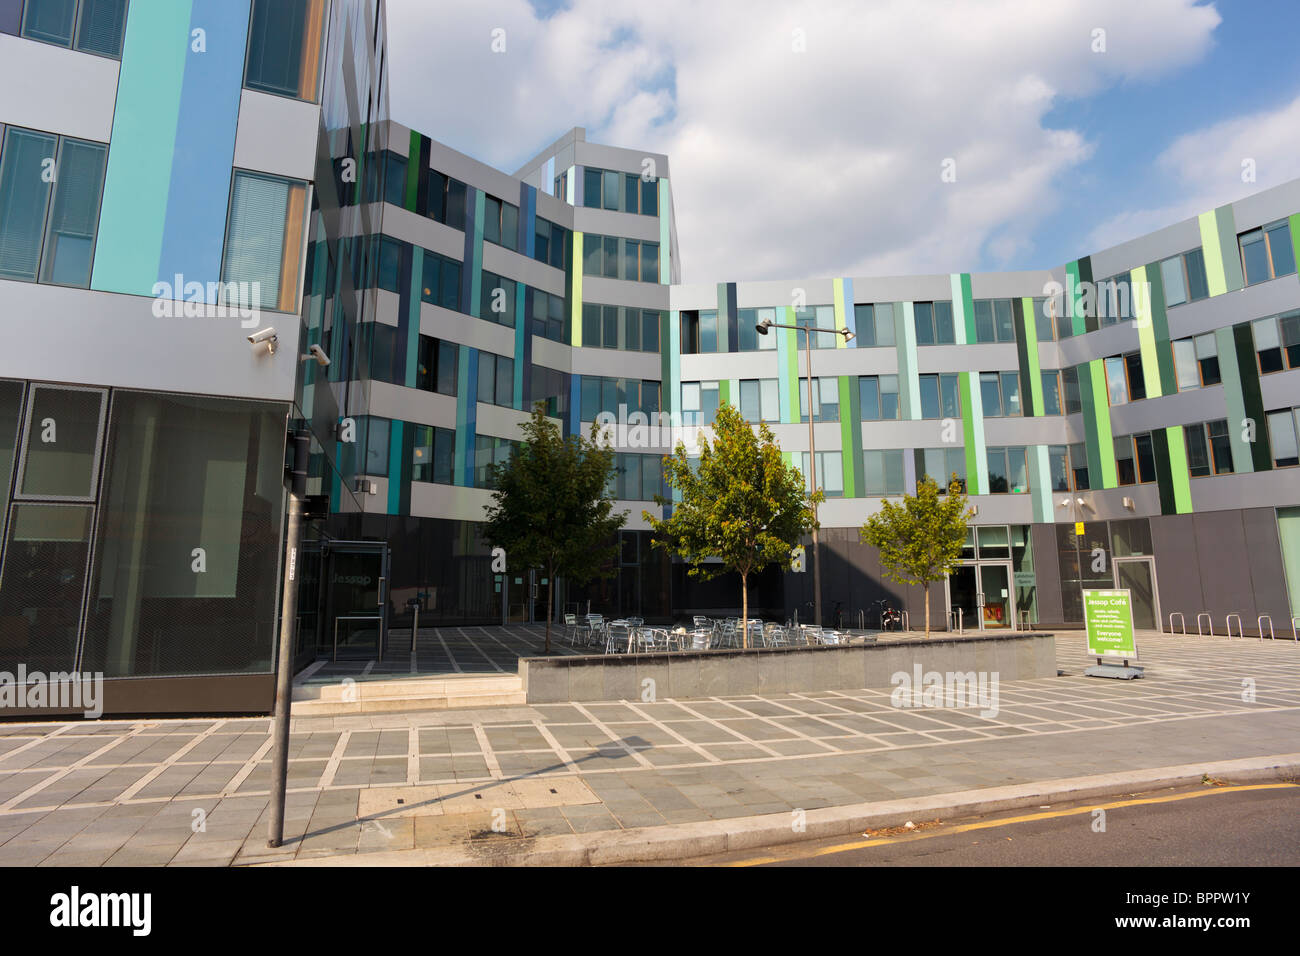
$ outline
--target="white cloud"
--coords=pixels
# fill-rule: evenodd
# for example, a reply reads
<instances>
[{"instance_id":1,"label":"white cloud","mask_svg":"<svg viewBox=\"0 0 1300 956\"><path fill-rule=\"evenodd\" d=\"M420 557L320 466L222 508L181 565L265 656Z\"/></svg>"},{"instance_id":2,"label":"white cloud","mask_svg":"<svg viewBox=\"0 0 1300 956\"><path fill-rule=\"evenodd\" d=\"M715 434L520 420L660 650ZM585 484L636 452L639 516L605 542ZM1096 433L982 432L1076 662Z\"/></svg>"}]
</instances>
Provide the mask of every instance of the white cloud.
<instances>
[{"instance_id":1,"label":"white cloud","mask_svg":"<svg viewBox=\"0 0 1300 956\"><path fill-rule=\"evenodd\" d=\"M1176 201L1150 208L1128 211L1099 224L1088 238L1092 248L1105 248L1183 220L1242 197L1300 177L1300 97L1278 107L1227 120L1179 137L1154 160ZM1243 179L1248 169L1255 181Z\"/></svg>"},{"instance_id":2,"label":"white cloud","mask_svg":"<svg viewBox=\"0 0 1300 956\"><path fill-rule=\"evenodd\" d=\"M692 281L957 271L991 263L1018 269L1067 174L1093 149L1079 131L1047 128L1044 117L1062 97L1084 97L1120 81L1153 77L1196 60L1207 50L1220 15L1193 0L1059 0L1049 3L902 0L785 4L767 0L664 0L651 4L583 0L541 22L524 0L434 5L421 0L389 0L393 117L463 151L509 170L571 126L586 125L590 140L669 154L685 279ZM492 28L506 29L507 53L490 52ZM939 176L945 157L956 161L957 182L944 184ZM1106 53L1092 52L1095 28L1106 29ZM793 52L795 30L802 30L807 52Z\"/></svg>"}]
</instances>

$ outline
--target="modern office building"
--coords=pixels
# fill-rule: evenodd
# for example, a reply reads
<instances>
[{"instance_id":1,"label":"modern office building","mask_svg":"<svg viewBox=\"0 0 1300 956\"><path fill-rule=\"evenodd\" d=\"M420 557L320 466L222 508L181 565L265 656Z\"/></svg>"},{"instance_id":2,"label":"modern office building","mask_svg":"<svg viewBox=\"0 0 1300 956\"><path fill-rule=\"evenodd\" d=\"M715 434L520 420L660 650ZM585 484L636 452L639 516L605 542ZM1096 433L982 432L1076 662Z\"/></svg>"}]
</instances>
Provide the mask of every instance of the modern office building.
<instances>
[{"instance_id":1,"label":"modern office building","mask_svg":"<svg viewBox=\"0 0 1300 956\"><path fill-rule=\"evenodd\" d=\"M549 583L523 568L496 574L478 528L490 496L490 465L503 460L537 400L570 434L607 412L621 422L614 494L629 515L611 576L581 588L558 582L558 604L662 620L738 607L736 581L697 582L652 546L642 511L666 493L660 457L730 401L751 421L768 420L791 462L806 469L812 415L821 506L823 606L828 623L873 624L879 597L921 616L920 590L889 585L857 531L885 498L911 491L919 477L959 475L977 512L964 565L930 595L933 621L967 629L1082 625L1081 588L1120 586L1134 591L1138 626L1168 626L1170 612L1213 619L1288 636L1300 602L1300 181L1263 191L1123 245L1045 271L683 284L668 156L594 144L575 128L509 175L387 119L383 2L356 0L0 0L0 441L6 504L0 519L0 669L103 671L110 712L269 711L284 540L286 433L309 438L311 519L306 522L295 662L374 652L418 604L422 626L541 620ZM812 615L812 574L771 568L750 584L751 609L773 618ZM756 333L762 319L813 329L811 404L802 332Z\"/></svg>"},{"instance_id":2,"label":"modern office building","mask_svg":"<svg viewBox=\"0 0 1300 956\"><path fill-rule=\"evenodd\" d=\"M387 112L383 3L371 0L5 0L0 3L0 484L0 672L102 672L108 712L266 711L271 700L283 533L286 424L314 429L329 445L345 390L334 388L316 361L300 361L309 344L331 335L338 344L352 336L367 305L362 252L379 227L372 208L353 201L371 171L364 161Z\"/></svg>"}]
</instances>

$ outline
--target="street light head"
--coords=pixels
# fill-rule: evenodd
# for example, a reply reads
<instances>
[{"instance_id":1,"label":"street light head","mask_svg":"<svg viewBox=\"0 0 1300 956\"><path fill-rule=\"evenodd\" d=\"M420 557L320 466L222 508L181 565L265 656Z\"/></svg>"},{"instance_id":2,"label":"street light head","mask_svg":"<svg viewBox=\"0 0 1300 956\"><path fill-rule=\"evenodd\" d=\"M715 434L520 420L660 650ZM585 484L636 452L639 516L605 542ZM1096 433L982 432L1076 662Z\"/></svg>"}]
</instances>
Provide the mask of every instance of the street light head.
<instances>
[{"instance_id":1,"label":"street light head","mask_svg":"<svg viewBox=\"0 0 1300 956\"><path fill-rule=\"evenodd\" d=\"M1085 500L1080 497L1075 499L1076 504L1081 507L1085 505Z\"/></svg>"},{"instance_id":2,"label":"street light head","mask_svg":"<svg viewBox=\"0 0 1300 956\"><path fill-rule=\"evenodd\" d=\"M846 344L854 340L855 335L850 329L843 329L839 332L844 338Z\"/></svg>"},{"instance_id":3,"label":"street light head","mask_svg":"<svg viewBox=\"0 0 1300 956\"><path fill-rule=\"evenodd\" d=\"M756 324L756 330L759 334L764 335L768 334L768 330L774 324L770 318L765 318Z\"/></svg>"}]
</instances>

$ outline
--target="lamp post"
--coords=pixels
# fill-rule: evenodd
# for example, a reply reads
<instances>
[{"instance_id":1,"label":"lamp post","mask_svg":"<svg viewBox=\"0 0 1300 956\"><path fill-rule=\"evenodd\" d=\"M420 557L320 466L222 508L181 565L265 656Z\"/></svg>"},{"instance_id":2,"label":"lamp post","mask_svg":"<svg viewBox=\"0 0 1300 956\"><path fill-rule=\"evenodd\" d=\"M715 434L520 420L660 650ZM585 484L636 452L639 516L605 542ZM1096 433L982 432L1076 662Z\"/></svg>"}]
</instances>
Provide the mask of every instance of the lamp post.
<instances>
[{"instance_id":1,"label":"lamp post","mask_svg":"<svg viewBox=\"0 0 1300 956\"><path fill-rule=\"evenodd\" d=\"M813 403L813 380L811 362L811 337L814 332L827 331L801 326L776 323L766 317L755 326L759 334L766 335L770 329L788 329L806 333L805 342L809 429L809 467L810 497L817 492ZM814 615L816 626L822 626L821 587L817 506L815 502L811 502L814 522L812 531L814 582ZM852 341L854 333L848 329L836 329L833 333L843 336L846 343Z\"/></svg>"}]
</instances>

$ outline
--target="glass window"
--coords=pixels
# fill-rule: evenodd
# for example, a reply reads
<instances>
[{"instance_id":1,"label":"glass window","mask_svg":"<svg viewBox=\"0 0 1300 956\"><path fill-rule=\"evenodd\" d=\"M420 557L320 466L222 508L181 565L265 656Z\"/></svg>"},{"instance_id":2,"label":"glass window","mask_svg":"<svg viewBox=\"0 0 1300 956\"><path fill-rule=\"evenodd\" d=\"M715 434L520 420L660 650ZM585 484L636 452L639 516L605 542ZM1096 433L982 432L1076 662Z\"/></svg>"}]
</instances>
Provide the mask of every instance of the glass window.
<instances>
[{"instance_id":1,"label":"glass window","mask_svg":"<svg viewBox=\"0 0 1300 956\"><path fill-rule=\"evenodd\" d=\"M1194 341L1196 358L1198 363L1202 386L1208 386L1221 383L1220 367L1217 352L1217 342L1214 334L1210 333L1195 337Z\"/></svg>"},{"instance_id":2,"label":"glass window","mask_svg":"<svg viewBox=\"0 0 1300 956\"><path fill-rule=\"evenodd\" d=\"M869 304L854 304L854 313L858 347L872 347L882 343L876 341L873 306Z\"/></svg>"},{"instance_id":3,"label":"glass window","mask_svg":"<svg viewBox=\"0 0 1300 956\"><path fill-rule=\"evenodd\" d=\"M1200 375L1196 361L1195 348L1192 338L1172 341L1172 346L1178 391L1186 391L1200 387Z\"/></svg>"},{"instance_id":4,"label":"glass window","mask_svg":"<svg viewBox=\"0 0 1300 956\"><path fill-rule=\"evenodd\" d=\"M1208 297L1208 279L1204 263L1204 254L1200 247L1185 254L1184 258L1188 280L1188 301L1197 301Z\"/></svg>"},{"instance_id":5,"label":"glass window","mask_svg":"<svg viewBox=\"0 0 1300 956\"><path fill-rule=\"evenodd\" d=\"M590 208L601 208L602 171L594 168L584 168L583 175L583 185L584 189L583 206Z\"/></svg>"},{"instance_id":6,"label":"glass window","mask_svg":"<svg viewBox=\"0 0 1300 956\"><path fill-rule=\"evenodd\" d=\"M759 380L741 380L740 385L740 411L745 420L751 423L758 423L761 418L761 403Z\"/></svg>"},{"instance_id":7,"label":"glass window","mask_svg":"<svg viewBox=\"0 0 1300 956\"><path fill-rule=\"evenodd\" d=\"M718 352L718 317L716 311L700 311L699 316L699 351L705 353Z\"/></svg>"},{"instance_id":8,"label":"glass window","mask_svg":"<svg viewBox=\"0 0 1300 956\"><path fill-rule=\"evenodd\" d=\"M313 102L317 99L324 32L325 0L253 0L244 86L251 89Z\"/></svg>"},{"instance_id":9,"label":"glass window","mask_svg":"<svg viewBox=\"0 0 1300 956\"><path fill-rule=\"evenodd\" d=\"M603 208L616 211L620 209L619 201L620 193L620 173L612 171L604 171L602 177L603 182L602 201Z\"/></svg>"},{"instance_id":10,"label":"glass window","mask_svg":"<svg viewBox=\"0 0 1300 956\"><path fill-rule=\"evenodd\" d=\"M514 360L500 355L497 360L495 396L494 403L499 406L508 407L513 406L514 384Z\"/></svg>"},{"instance_id":11,"label":"glass window","mask_svg":"<svg viewBox=\"0 0 1300 956\"><path fill-rule=\"evenodd\" d=\"M1008 299L994 300L994 316L997 341L1002 342L1015 342L1012 302Z\"/></svg>"},{"instance_id":12,"label":"glass window","mask_svg":"<svg viewBox=\"0 0 1300 956\"><path fill-rule=\"evenodd\" d=\"M1060 377L1056 370L1042 371L1041 375L1043 402L1043 411L1045 415L1058 416L1063 413L1060 391Z\"/></svg>"},{"instance_id":13,"label":"glass window","mask_svg":"<svg viewBox=\"0 0 1300 956\"><path fill-rule=\"evenodd\" d=\"M919 385L921 404L921 419L936 419L940 417L939 411L940 407L939 398L939 375L927 375L919 375Z\"/></svg>"},{"instance_id":14,"label":"glass window","mask_svg":"<svg viewBox=\"0 0 1300 956\"><path fill-rule=\"evenodd\" d=\"M625 280L637 281L639 277L639 242L632 240L622 240L622 259L621 278Z\"/></svg>"},{"instance_id":15,"label":"glass window","mask_svg":"<svg viewBox=\"0 0 1300 956\"><path fill-rule=\"evenodd\" d=\"M1180 255L1161 261L1161 270L1166 306L1173 306L1187 302L1187 291L1183 268L1183 257Z\"/></svg>"},{"instance_id":16,"label":"glass window","mask_svg":"<svg viewBox=\"0 0 1300 956\"><path fill-rule=\"evenodd\" d=\"M1046 297L1033 298L1034 318L1037 337L1040 342L1052 341L1054 337L1052 314L1053 303Z\"/></svg>"},{"instance_id":17,"label":"glass window","mask_svg":"<svg viewBox=\"0 0 1300 956\"><path fill-rule=\"evenodd\" d=\"M1005 493L1009 491L1006 448L988 447L987 452L987 462L989 481L989 493Z\"/></svg>"},{"instance_id":18,"label":"glass window","mask_svg":"<svg viewBox=\"0 0 1300 956\"><path fill-rule=\"evenodd\" d=\"M1139 483L1149 483L1157 480L1154 447L1150 434L1145 433L1134 436L1134 441L1137 464L1137 475Z\"/></svg>"},{"instance_id":19,"label":"glass window","mask_svg":"<svg viewBox=\"0 0 1300 956\"><path fill-rule=\"evenodd\" d=\"M496 386L495 378L496 372L496 354L480 350L478 357L478 376L476 400L481 403L490 404L495 404Z\"/></svg>"},{"instance_id":20,"label":"glass window","mask_svg":"<svg viewBox=\"0 0 1300 956\"><path fill-rule=\"evenodd\" d=\"M935 337L933 307L932 303L918 302L914 304L914 313L915 335L917 346L935 344ZM937 382L936 384L936 404L937 402Z\"/></svg>"},{"instance_id":21,"label":"glass window","mask_svg":"<svg viewBox=\"0 0 1300 956\"><path fill-rule=\"evenodd\" d=\"M71 671L74 665L94 509L89 506L38 504L14 504L6 541L4 574L0 581L0 619L5 622L9 654L21 653L21 659L32 671ZM266 570L268 576L274 576L274 565Z\"/></svg>"},{"instance_id":22,"label":"glass window","mask_svg":"<svg viewBox=\"0 0 1300 956\"><path fill-rule=\"evenodd\" d=\"M1291 466L1300 464L1300 444L1297 437L1297 415L1291 410L1268 412L1267 417L1273 460L1275 467Z\"/></svg>"},{"instance_id":23,"label":"glass window","mask_svg":"<svg viewBox=\"0 0 1300 956\"><path fill-rule=\"evenodd\" d=\"M1296 272L1296 265L1289 223L1285 220L1264 228L1271 258L1273 275L1278 276L1288 275Z\"/></svg>"},{"instance_id":24,"label":"glass window","mask_svg":"<svg viewBox=\"0 0 1300 956\"><path fill-rule=\"evenodd\" d=\"M0 238L0 278L36 281L40 263L41 245L52 186L43 175L46 160L56 157L56 137L10 127L4 130L3 144L0 148Z\"/></svg>"},{"instance_id":25,"label":"glass window","mask_svg":"<svg viewBox=\"0 0 1300 956\"><path fill-rule=\"evenodd\" d=\"M985 417L999 417L1004 414L1000 389L1000 375L994 371L989 373L980 373L980 380L981 398L983 406L983 413Z\"/></svg>"},{"instance_id":26,"label":"glass window","mask_svg":"<svg viewBox=\"0 0 1300 956\"><path fill-rule=\"evenodd\" d=\"M27 38L67 47L71 46L76 16L77 0L27 0L23 18L22 35Z\"/></svg>"},{"instance_id":27,"label":"glass window","mask_svg":"<svg viewBox=\"0 0 1300 956\"><path fill-rule=\"evenodd\" d=\"M1125 376L1124 361L1122 357L1109 357L1104 360L1104 364L1109 400L1112 406L1127 403L1127 387Z\"/></svg>"},{"instance_id":28,"label":"glass window","mask_svg":"<svg viewBox=\"0 0 1300 956\"><path fill-rule=\"evenodd\" d=\"M618 349L619 307L606 305L601 307L602 323L602 333L601 344L603 348Z\"/></svg>"},{"instance_id":29,"label":"glass window","mask_svg":"<svg viewBox=\"0 0 1300 956\"><path fill-rule=\"evenodd\" d=\"M1202 424L1184 426L1184 433L1186 442L1189 471L1192 477L1203 477L1211 474L1210 465L1209 450L1206 442L1205 429Z\"/></svg>"},{"instance_id":30,"label":"glass window","mask_svg":"<svg viewBox=\"0 0 1300 956\"><path fill-rule=\"evenodd\" d=\"M1071 490L1069 471L1068 450L1066 446L1049 446L1048 453L1050 482L1054 492L1067 492Z\"/></svg>"},{"instance_id":31,"label":"glass window","mask_svg":"<svg viewBox=\"0 0 1300 956\"><path fill-rule=\"evenodd\" d=\"M1090 489L1090 483L1085 443L1078 443L1069 446L1069 457L1074 486L1075 490L1086 490Z\"/></svg>"},{"instance_id":32,"label":"glass window","mask_svg":"<svg viewBox=\"0 0 1300 956\"><path fill-rule=\"evenodd\" d=\"M103 392L95 391L34 386L32 390L23 459L16 493L22 497L82 499L92 498L95 493L99 461L101 419L105 402Z\"/></svg>"},{"instance_id":33,"label":"glass window","mask_svg":"<svg viewBox=\"0 0 1300 956\"><path fill-rule=\"evenodd\" d=\"M1007 416L1019 416L1023 414L1020 396L1019 373L1012 371L1001 373L1001 380L1003 400L1003 414Z\"/></svg>"},{"instance_id":34,"label":"glass window","mask_svg":"<svg viewBox=\"0 0 1300 956\"><path fill-rule=\"evenodd\" d=\"M973 304L975 321L976 341L980 343L988 343L996 341L993 310L993 304L991 300L975 300Z\"/></svg>"},{"instance_id":35,"label":"glass window","mask_svg":"<svg viewBox=\"0 0 1300 956\"><path fill-rule=\"evenodd\" d=\"M641 213L645 215L658 216L658 196L657 179L641 179Z\"/></svg>"},{"instance_id":36,"label":"glass window","mask_svg":"<svg viewBox=\"0 0 1300 956\"><path fill-rule=\"evenodd\" d=\"M484 235L484 239L495 244L501 244L501 201L491 196L485 196Z\"/></svg>"},{"instance_id":37,"label":"glass window","mask_svg":"<svg viewBox=\"0 0 1300 956\"><path fill-rule=\"evenodd\" d=\"M1206 428L1209 439L1215 474L1228 474L1234 471L1230 440L1226 419L1207 423Z\"/></svg>"},{"instance_id":38,"label":"glass window","mask_svg":"<svg viewBox=\"0 0 1300 956\"><path fill-rule=\"evenodd\" d=\"M48 283L88 288L90 281L93 253L100 210L107 147L93 143L63 138L59 154L56 182L45 242L41 280Z\"/></svg>"},{"instance_id":39,"label":"glass window","mask_svg":"<svg viewBox=\"0 0 1300 956\"><path fill-rule=\"evenodd\" d=\"M1137 474L1133 440L1131 436L1116 436L1113 441L1117 467L1117 479L1119 485L1131 485L1137 482Z\"/></svg>"},{"instance_id":40,"label":"glass window","mask_svg":"<svg viewBox=\"0 0 1300 956\"><path fill-rule=\"evenodd\" d=\"M120 59L127 8L127 0L82 0L76 47L80 51L97 54Z\"/></svg>"},{"instance_id":41,"label":"glass window","mask_svg":"<svg viewBox=\"0 0 1300 956\"><path fill-rule=\"evenodd\" d=\"M936 340L936 344L955 344L955 336L952 306L951 301L941 301L934 303Z\"/></svg>"},{"instance_id":42,"label":"glass window","mask_svg":"<svg viewBox=\"0 0 1300 956\"><path fill-rule=\"evenodd\" d=\"M1007 526L993 525L995 526L980 526L975 529L978 542L978 556L983 559L1010 558L1010 544Z\"/></svg>"},{"instance_id":43,"label":"glass window","mask_svg":"<svg viewBox=\"0 0 1300 956\"><path fill-rule=\"evenodd\" d=\"M659 352L661 313L656 310L643 310L641 328L642 335L641 344L641 350L647 352Z\"/></svg>"},{"instance_id":44,"label":"glass window","mask_svg":"<svg viewBox=\"0 0 1300 956\"><path fill-rule=\"evenodd\" d=\"M864 450L864 469L865 491L866 495L902 495L905 491L903 450Z\"/></svg>"},{"instance_id":45,"label":"glass window","mask_svg":"<svg viewBox=\"0 0 1300 956\"><path fill-rule=\"evenodd\" d=\"M1240 239L1241 253L1247 285L1265 281L1271 278L1267 245L1263 229L1243 234Z\"/></svg>"},{"instance_id":46,"label":"glass window","mask_svg":"<svg viewBox=\"0 0 1300 956\"><path fill-rule=\"evenodd\" d=\"M655 283L659 282L659 247L657 243L646 242L641 244L641 281Z\"/></svg>"},{"instance_id":47,"label":"glass window","mask_svg":"<svg viewBox=\"0 0 1300 956\"><path fill-rule=\"evenodd\" d=\"M873 317L875 344L879 346L894 346L896 341L893 305L889 303L882 303L874 306ZM833 315L829 327L833 327ZM833 337L830 347L834 347Z\"/></svg>"},{"instance_id":48,"label":"glass window","mask_svg":"<svg viewBox=\"0 0 1300 956\"><path fill-rule=\"evenodd\" d=\"M295 311L306 213L306 189L303 183L246 172L235 172L223 262L222 277L226 295L238 294L240 306L259 306L287 312ZM230 283L239 283L237 289L231 289Z\"/></svg>"}]
</instances>

